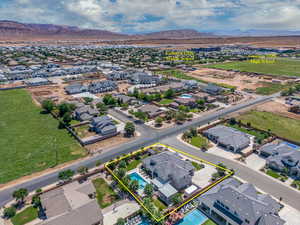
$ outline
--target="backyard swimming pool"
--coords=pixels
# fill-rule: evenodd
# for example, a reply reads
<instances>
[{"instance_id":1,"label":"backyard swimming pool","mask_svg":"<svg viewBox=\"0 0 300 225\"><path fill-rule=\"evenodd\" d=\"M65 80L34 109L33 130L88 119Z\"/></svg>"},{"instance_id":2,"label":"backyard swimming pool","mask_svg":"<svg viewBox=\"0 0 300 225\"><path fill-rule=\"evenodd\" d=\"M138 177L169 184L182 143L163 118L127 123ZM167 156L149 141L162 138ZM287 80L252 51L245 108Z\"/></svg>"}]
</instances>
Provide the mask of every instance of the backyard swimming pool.
<instances>
[{"instance_id":1,"label":"backyard swimming pool","mask_svg":"<svg viewBox=\"0 0 300 225\"><path fill-rule=\"evenodd\" d=\"M183 94L179 97L182 98L192 98L193 96L189 94Z\"/></svg>"},{"instance_id":2,"label":"backyard swimming pool","mask_svg":"<svg viewBox=\"0 0 300 225\"><path fill-rule=\"evenodd\" d=\"M178 223L175 225L200 225L204 223L208 218L202 213L199 210L195 209L189 213Z\"/></svg>"},{"instance_id":3,"label":"backyard swimming pool","mask_svg":"<svg viewBox=\"0 0 300 225\"><path fill-rule=\"evenodd\" d=\"M144 189L146 185L147 184L148 184L138 173L134 172L135 173L131 173L129 176L131 180L137 180L139 185L139 189Z\"/></svg>"}]
</instances>

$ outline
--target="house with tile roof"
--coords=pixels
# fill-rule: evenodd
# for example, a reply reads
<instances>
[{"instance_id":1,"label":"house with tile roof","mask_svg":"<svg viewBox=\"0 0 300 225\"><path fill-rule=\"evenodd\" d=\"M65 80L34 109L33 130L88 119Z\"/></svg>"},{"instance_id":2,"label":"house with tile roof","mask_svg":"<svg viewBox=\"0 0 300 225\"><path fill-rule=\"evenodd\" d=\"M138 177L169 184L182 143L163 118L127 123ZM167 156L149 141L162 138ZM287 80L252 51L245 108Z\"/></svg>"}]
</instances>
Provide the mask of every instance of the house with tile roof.
<instances>
[{"instance_id":1,"label":"house with tile roof","mask_svg":"<svg viewBox=\"0 0 300 225\"><path fill-rule=\"evenodd\" d=\"M246 183L241 184L240 182L232 178L230 178L217 185L198 198L199 203L199 209L204 212L207 216L211 218L220 225L284 225L285 221L278 216L278 213L281 208L281 205L269 195L259 193L252 184Z\"/></svg>"},{"instance_id":2,"label":"house with tile roof","mask_svg":"<svg viewBox=\"0 0 300 225\"><path fill-rule=\"evenodd\" d=\"M220 146L225 148L236 153L239 152L250 145L250 137L249 135L238 130L233 128L222 125L218 125L218 126L213 127L204 131L203 133L206 137Z\"/></svg>"}]
</instances>

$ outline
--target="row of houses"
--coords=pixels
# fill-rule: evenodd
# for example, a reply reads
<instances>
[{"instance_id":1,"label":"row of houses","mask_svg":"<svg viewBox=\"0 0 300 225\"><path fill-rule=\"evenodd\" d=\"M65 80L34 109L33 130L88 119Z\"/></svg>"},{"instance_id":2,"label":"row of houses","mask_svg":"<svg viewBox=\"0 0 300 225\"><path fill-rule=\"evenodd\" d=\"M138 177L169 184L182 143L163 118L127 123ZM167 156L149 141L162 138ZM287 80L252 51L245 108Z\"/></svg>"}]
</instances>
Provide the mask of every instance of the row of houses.
<instances>
[{"instance_id":1,"label":"row of houses","mask_svg":"<svg viewBox=\"0 0 300 225\"><path fill-rule=\"evenodd\" d=\"M69 85L65 87L65 90L67 94L76 94L85 92L89 92L94 93L92 94L99 93L108 92L116 90L118 86L117 85L114 81L106 80L102 81L100 81L89 83L91 84L85 85L80 83L76 83Z\"/></svg>"},{"instance_id":2,"label":"row of houses","mask_svg":"<svg viewBox=\"0 0 300 225\"><path fill-rule=\"evenodd\" d=\"M3 74L8 81L21 80L32 78L41 77L48 78L46 77L64 76L69 75L73 75L85 73L89 73L96 72L100 70L101 69L95 66L74 66L69 68L65 68L58 66L60 65L54 66L53 67L51 63L47 65L39 65L28 67L21 66L17 66L13 68L10 68L5 72Z\"/></svg>"}]
</instances>

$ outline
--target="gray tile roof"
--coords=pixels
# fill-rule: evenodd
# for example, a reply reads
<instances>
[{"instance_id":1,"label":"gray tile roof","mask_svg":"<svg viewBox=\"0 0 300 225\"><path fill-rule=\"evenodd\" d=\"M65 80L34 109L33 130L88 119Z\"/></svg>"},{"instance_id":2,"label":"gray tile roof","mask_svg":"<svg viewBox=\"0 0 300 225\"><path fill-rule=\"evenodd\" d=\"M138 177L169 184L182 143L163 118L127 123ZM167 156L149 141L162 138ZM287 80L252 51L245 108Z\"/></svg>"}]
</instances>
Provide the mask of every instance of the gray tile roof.
<instances>
[{"instance_id":1,"label":"gray tile roof","mask_svg":"<svg viewBox=\"0 0 300 225\"><path fill-rule=\"evenodd\" d=\"M223 182L219 184L197 199L204 202L204 203L208 201L213 204L218 201L227 207L229 211L236 215L243 221L247 219L251 222L248 224L256 224L259 220L264 214L272 214L275 220L281 225L280 221L283 221L276 215L280 208L280 204L278 203L268 195L258 193L255 188L252 184L243 184L239 185L231 179L228 179L227 183L224 184ZM221 210L217 212L222 215ZM226 218L227 215L223 215ZM245 222L241 224L246 224Z\"/></svg>"},{"instance_id":2,"label":"gray tile roof","mask_svg":"<svg viewBox=\"0 0 300 225\"><path fill-rule=\"evenodd\" d=\"M249 145L250 143L250 139L249 135L246 134L233 128L221 125L220 125L213 127L203 132L205 133L203 134L210 135L216 138L218 142L226 146L231 146L235 148L236 149L241 149Z\"/></svg>"},{"instance_id":3,"label":"gray tile roof","mask_svg":"<svg viewBox=\"0 0 300 225\"><path fill-rule=\"evenodd\" d=\"M95 199L91 199L88 195L95 193L95 189L93 184L89 181L83 183L75 182L68 184L64 186L48 192L41 195L41 202L46 214L47 218L48 219L38 224L41 225L93 225L98 222L102 223L103 217L101 211L97 202Z\"/></svg>"}]
</instances>

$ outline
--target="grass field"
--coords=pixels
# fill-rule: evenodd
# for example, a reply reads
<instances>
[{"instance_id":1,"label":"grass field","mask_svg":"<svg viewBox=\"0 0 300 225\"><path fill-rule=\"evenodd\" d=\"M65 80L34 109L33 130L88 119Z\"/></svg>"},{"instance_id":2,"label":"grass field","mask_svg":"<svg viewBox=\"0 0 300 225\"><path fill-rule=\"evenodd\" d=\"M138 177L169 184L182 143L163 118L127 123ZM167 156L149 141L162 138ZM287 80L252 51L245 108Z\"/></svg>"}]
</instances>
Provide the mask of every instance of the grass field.
<instances>
[{"instance_id":1,"label":"grass field","mask_svg":"<svg viewBox=\"0 0 300 225\"><path fill-rule=\"evenodd\" d=\"M281 91L289 88L290 87L289 85L285 85L273 83L267 82L261 82L263 83L263 87L260 87L256 88L255 92L256 94L265 95L270 95Z\"/></svg>"},{"instance_id":2,"label":"grass field","mask_svg":"<svg viewBox=\"0 0 300 225\"><path fill-rule=\"evenodd\" d=\"M32 206L27 208L21 212L16 214L11 220L11 221L13 224L14 225L23 225L28 223L34 220L38 217L38 210Z\"/></svg>"},{"instance_id":3,"label":"grass field","mask_svg":"<svg viewBox=\"0 0 300 225\"><path fill-rule=\"evenodd\" d=\"M237 120L241 120L243 124L250 123L252 127L260 129L267 131L270 129L271 132L279 136L290 140L297 141L299 142L300 138L300 120L297 120L281 116L273 113L257 111L253 110L246 113L238 117Z\"/></svg>"},{"instance_id":4,"label":"grass field","mask_svg":"<svg viewBox=\"0 0 300 225\"><path fill-rule=\"evenodd\" d=\"M300 61L298 60L291 59L277 58L275 62L276 63L263 63L257 64L246 61L230 62L228 63L212 64L205 67L212 68L228 70L235 70L243 72L253 72L257 73L274 75L279 76L285 75L292 76L300 76Z\"/></svg>"},{"instance_id":5,"label":"grass field","mask_svg":"<svg viewBox=\"0 0 300 225\"><path fill-rule=\"evenodd\" d=\"M103 178L98 178L92 181L96 190L96 195L98 203L101 209L109 206L111 205L118 200L118 196L114 191L106 182Z\"/></svg>"},{"instance_id":6,"label":"grass field","mask_svg":"<svg viewBox=\"0 0 300 225\"><path fill-rule=\"evenodd\" d=\"M41 108L33 104L30 94L25 90L20 89L16 90L2 91L0 93L0 144L0 183L5 183L14 179L37 172L56 165L56 149L57 151L57 165L68 161L77 159L85 155L85 150L69 135L65 129L58 129L58 121L54 119L51 115L41 114Z\"/></svg>"},{"instance_id":7,"label":"grass field","mask_svg":"<svg viewBox=\"0 0 300 225\"><path fill-rule=\"evenodd\" d=\"M240 126L237 124L233 125L229 124L225 124L225 125L236 129L245 133L247 133L251 135L256 137L257 141L260 142L269 137L270 136L267 132L263 132L252 129L248 129L244 127Z\"/></svg>"},{"instance_id":8,"label":"grass field","mask_svg":"<svg viewBox=\"0 0 300 225\"><path fill-rule=\"evenodd\" d=\"M161 105L168 105L172 103L174 101L171 99L163 99L158 103Z\"/></svg>"},{"instance_id":9,"label":"grass field","mask_svg":"<svg viewBox=\"0 0 300 225\"><path fill-rule=\"evenodd\" d=\"M200 148L204 147L207 148L209 147L209 143L207 139L205 137L201 136L194 136L196 137L192 137L190 143L194 146Z\"/></svg>"}]
</instances>

